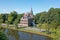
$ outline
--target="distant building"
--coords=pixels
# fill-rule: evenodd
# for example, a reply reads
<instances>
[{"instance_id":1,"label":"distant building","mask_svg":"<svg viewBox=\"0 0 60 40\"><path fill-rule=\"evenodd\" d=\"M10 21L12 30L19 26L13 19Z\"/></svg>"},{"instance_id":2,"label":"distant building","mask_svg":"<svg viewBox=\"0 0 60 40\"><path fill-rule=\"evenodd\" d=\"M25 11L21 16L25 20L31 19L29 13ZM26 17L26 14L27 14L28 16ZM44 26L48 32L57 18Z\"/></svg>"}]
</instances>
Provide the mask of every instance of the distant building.
<instances>
[{"instance_id":1,"label":"distant building","mask_svg":"<svg viewBox=\"0 0 60 40\"><path fill-rule=\"evenodd\" d=\"M33 26L33 18L34 20L33 14L32 7L31 10L32 11L25 13L24 14L20 21L20 25L23 26Z\"/></svg>"}]
</instances>

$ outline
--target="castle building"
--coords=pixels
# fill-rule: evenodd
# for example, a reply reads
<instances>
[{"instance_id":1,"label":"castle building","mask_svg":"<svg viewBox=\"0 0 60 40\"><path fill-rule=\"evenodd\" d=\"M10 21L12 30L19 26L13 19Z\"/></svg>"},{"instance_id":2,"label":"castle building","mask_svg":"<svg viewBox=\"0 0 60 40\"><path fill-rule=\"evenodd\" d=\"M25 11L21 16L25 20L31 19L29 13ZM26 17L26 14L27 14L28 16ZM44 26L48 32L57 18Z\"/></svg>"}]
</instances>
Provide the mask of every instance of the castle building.
<instances>
[{"instance_id":1,"label":"castle building","mask_svg":"<svg viewBox=\"0 0 60 40\"><path fill-rule=\"evenodd\" d=\"M34 20L32 8L31 7L31 11L26 13L24 13L24 14L20 21L20 26L24 26L28 27L29 26L33 26L33 20Z\"/></svg>"}]
</instances>

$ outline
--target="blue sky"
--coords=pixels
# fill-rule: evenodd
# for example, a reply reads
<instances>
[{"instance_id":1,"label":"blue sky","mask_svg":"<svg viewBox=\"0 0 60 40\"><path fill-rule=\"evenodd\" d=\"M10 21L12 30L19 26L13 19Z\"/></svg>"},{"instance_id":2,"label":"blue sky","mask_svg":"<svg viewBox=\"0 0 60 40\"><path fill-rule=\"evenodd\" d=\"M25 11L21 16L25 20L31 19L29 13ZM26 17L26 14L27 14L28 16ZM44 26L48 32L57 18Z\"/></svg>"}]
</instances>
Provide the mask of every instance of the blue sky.
<instances>
[{"instance_id":1,"label":"blue sky","mask_svg":"<svg viewBox=\"0 0 60 40\"><path fill-rule=\"evenodd\" d=\"M38 13L39 12L46 11L52 7L55 8L60 8L60 0L0 0L0 13L8 13L14 10L18 12L19 13L29 12L31 7L32 7L34 14Z\"/></svg>"}]
</instances>

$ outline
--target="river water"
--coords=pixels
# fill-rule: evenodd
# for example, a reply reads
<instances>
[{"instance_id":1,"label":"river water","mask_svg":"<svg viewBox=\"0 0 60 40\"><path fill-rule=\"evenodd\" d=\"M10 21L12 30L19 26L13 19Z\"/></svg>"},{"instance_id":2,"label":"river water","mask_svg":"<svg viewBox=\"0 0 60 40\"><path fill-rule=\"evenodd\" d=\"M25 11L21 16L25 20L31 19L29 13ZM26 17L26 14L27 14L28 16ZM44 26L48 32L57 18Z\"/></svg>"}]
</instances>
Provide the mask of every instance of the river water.
<instances>
[{"instance_id":1,"label":"river water","mask_svg":"<svg viewBox=\"0 0 60 40\"><path fill-rule=\"evenodd\" d=\"M35 34L28 33L15 30L11 29L5 29L5 33L7 36L9 40L51 40L53 39L47 36Z\"/></svg>"}]
</instances>

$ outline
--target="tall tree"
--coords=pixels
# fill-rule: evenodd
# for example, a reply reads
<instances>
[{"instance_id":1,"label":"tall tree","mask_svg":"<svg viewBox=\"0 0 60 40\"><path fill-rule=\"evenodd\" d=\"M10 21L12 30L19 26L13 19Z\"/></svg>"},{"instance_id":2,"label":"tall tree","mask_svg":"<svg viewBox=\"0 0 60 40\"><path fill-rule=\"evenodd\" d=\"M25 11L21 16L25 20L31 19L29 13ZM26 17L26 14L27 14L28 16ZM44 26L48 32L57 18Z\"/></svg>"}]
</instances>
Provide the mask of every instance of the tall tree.
<instances>
[{"instance_id":1,"label":"tall tree","mask_svg":"<svg viewBox=\"0 0 60 40\"><path fill-rule=\"evenodd\" d=\"M8 16L8 20L10 24L14 24L13 23L17 17L17 13L18 12L15 11L11 12Z\"/></svg>"}]
</instances>

